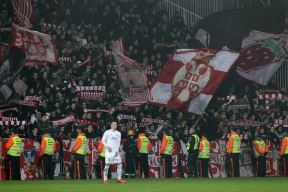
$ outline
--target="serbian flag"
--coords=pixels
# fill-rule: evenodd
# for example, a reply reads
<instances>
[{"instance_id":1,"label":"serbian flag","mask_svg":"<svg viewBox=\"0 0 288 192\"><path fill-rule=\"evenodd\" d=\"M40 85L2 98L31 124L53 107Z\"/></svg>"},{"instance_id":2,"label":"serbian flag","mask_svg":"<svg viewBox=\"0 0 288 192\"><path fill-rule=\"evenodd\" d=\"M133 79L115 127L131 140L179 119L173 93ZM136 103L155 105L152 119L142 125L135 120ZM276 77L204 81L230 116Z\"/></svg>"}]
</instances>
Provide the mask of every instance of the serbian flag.
<instances>
[{"instance_id":1,"label":"serbian flag","mask_svg":"<svg viewBox=\"0 0 288 192\"><path fill-rule=\"evenodd\" d=\"M35 31L29 30L25 28L20 27L17 25L13 24L12 27L12 47L15 47L20 49L20 50L26 54L26 65L31 65L44 64L51 63L55 64L58 63L58 58L55 46L52 40L52 37L49 35Z\"/></svg>"},{"instance_id":2,"label":"serbian flag","mask_svg":"<svg viewBox=\"0 0 288 192\"><path fill-rule=\"evenodd\" d=\"M151 89L152 102L164 105L165 106L170 109L177 109L186 111L197 114L202 114L217 89L225 77L227 73L238 57L239 53L228 51L219 51L208 49L178 49L170 58L157 78L156 82Z\"/></svg>"},{"instance_id":3,"label":"serbian flag","mask_svg":"<svg viewBox=\"0 0 288 192\"><path fill-rule=\"evenodd\" d=\"M249 33L249 36L243 39L241 53L237 62L237 68L236 70L238 74L247 79L255 82L262 85L267 85L270 80L276 72L288 57L288 34L271 34L254 30Z\"/></svg>"}]
</instances>

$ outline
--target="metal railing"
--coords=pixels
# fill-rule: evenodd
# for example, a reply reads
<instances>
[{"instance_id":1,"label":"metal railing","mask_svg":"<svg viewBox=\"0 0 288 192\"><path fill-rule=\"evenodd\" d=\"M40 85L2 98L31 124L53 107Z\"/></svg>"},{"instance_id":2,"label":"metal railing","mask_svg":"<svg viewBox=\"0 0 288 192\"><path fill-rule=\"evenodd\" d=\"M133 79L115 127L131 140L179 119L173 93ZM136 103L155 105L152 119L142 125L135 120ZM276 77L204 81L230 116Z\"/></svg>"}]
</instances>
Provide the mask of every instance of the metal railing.
<instances>
[{"instance_id":1,"label":"metal railing","mask_svg":"<svg viewBox=\"0 0 288 192\"><path fill-rule=\"evenodd\" d=\"M176 12L179 12L181 16L182 16L187 27L190 27L204 17L216 12L222 11L226 9L235 9L240 7L243 6L240 2L240 0L160 0L154 8L153 12L157 12L164 9L168 12L168 16L170 20L173 16L174 16Z\"/></svg>"},{"instance_id":2,"label":"metal railing","mask_svg":"<svg viewBox=\"0 0 288 192\"><path fill-rule=\"evenodd\" d=\"M186 8L186 7L181 4L180 3L181 0L178 0L178 2L167 0L160 0L154 8L153 12L157 12L164 9L168 12L169 21L177 12L183 17L185 24L187 27L191 27L194 23L198 22L199 20L203 18L203 17Z\"/></svg>"},{"instance_id":3,"label":"metal railing","mask_svg":"<svg viewBox=\"0 0 288 192\"><path fill-rule=\"evenodd\" d=\"M288 61L287 61L282 64L282 65L275 74L273 78L273 79L278 87L280 89L287 92L285 93L288 94Z\"/></svg>"},{"instance_id":4,"label":"metal railing","mask_svg":"<svg viewBox=\"0 0 288 192\"><path fill-rule=\"evenodd\" d=\"M166 9L168 13L170 20L174 16L176 12L179 12L182 16L187 27L191 26L202 18L207 16L213 13L221 11L228 9L236 9L252 7L270 7L275 6L274 1L283 1L283 5L288 9L288 0L274 0L272 3L272 0L159 0L153 11L156 12L163 9Z\"/></svg>"}]
</instances>

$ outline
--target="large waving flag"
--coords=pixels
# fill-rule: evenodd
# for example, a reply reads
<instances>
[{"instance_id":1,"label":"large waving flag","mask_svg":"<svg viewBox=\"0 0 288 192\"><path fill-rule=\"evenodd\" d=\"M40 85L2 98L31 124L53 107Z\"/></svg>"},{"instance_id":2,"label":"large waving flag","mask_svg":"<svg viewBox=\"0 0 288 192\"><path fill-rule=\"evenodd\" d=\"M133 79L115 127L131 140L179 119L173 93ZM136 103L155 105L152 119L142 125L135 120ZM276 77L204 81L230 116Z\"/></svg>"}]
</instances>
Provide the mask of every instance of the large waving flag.
<instances>
[{"instance_id":1,"label":"large waving flag","mask_svg":"<svg viewBox=\"0 0 288 192\"><path fill-rule=\"evenodd\" d=\"M225 77L227 73L238 57L239 53L228 51L218 51L207 49L199 49L195 50L191 49L181 49L176 51L168 61L161 72L158 76L156 81L151 90L151 102L161 104L171 109L176 109L185 110L197 114L202 114L217 89Z\"/></svg>"},{"instance_id":2,"label":"large waving flag","mask_svg":"<svg viewBox=\"0 0 288 192\"><path fill-rule=\"evenodd\" d=\"M255 82L259 84L266 85L276 72L283 63L284 61L288 59L288 34L271 34L254 30L249 33L249 36L242 40L242 47L240 56L237 62L237 73L245 78Z\"/></svg>"},{"instance_id":3,"label":"large waving flag","mask_svg":"<svg viewBox=\"0 0 288 192\"><path fill-rule=\"evenodd\" d=\"M121 86L122 96L124 100L123 105L132 106L137 106L147 102L149 99L149 90L147 86L147 82L146 71L145 67L133 60L125 56L124 55L124 50L123 41L124 40L120 39L119 40L113 43L112 50L113 56L115 61L118 74L119 78L120 78Z\"/></svg>"},{"instance_id":4,"label":"large waving flag","mask_svg":"<svg viewBox=\"0 0 288 192\"><path fill-rule=\"evenodd\" d=\"M49 35L35 31L29 30L18 26L14 24L12 26L12 47L20 48L18 49L22 50L22 52L26 53L26 65L45 64L50 63L54 63L54 64L58 63L58 58L56 48L52 40L52 37Z\"/></svg>"}]
</instances>

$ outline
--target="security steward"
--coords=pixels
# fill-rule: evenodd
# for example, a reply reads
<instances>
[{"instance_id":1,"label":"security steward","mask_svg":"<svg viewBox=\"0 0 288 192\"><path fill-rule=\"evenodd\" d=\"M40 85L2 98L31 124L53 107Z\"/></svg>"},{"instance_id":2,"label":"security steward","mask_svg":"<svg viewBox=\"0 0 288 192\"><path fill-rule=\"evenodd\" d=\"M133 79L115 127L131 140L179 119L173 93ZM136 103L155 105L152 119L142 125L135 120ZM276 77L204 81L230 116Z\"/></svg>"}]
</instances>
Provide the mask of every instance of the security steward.
<instances>
[{"instance_id":1,"label":"security steward","mask_svg":"<svg viewBox=\"0 0 288 192\"><path fill-rule=\"evenodd\" d=\"M140 132L138 135L137 142L137 146L139 154L138 174L141 179L142 177L142 173L144 173L144 178L148 178L149 177L148 170L148 155L152 149L152 145L149 139L145 134L144 131L140 131Z\"/></svg>"},{"instance_id":2,"label":"security steward","mask_svg":"<svg viewBox=\"0 0 288 192\"><path fill-rule=\"evenodd\" d=\"M133 130L128 130L127 135L128 136L123 146L123 149L125 153L126 166L125 171L125 177L128 178L135 178L136 167L137 157L138 152L136 143L135 138L135 134Z\"/></svg>"},{"instance_id":3,"label":"security steward","mask_svg":"<svg viewBox=\"0 0 288 192\"><path fill-rule=\"evenodd\" d=\"M281 144L280 153L281 157L283 160L283 170L284 176L288 177L288 130L282 140Z\"/></svg>"},{"instance_id":4,"label":"security steward","mask_svg":"<svg viewBox=\"0 0 288 192\"><path fill-rule=\"evenodd\" d=\"M195 128L190 128L189 131L190 136L186 145L186 146L188 153L188 157L187 161L189 173L189 177L193 177L197 178L198 177L197 166L197 162L199 151L199 145L200 139L198 135L197 135L195 131L196 131Z\"/></svg>"},{"instance_id":5,"label":"security steward","mask_svg":"<svg viewBox=\"0 0 288 192\"><path fill-rule=\"evenodd\" d=\"M199 154L198 156L200 164L199 170L200 173L200 177L208 177L208 165L210 153L210 144L208 140L207 141L206 133L203 133L202 136L199 146Z\"/></svg>"},{"instance_id":6,"label":"security steward","mask_svg":"<svg viewBox=\"0 0 288 192\"><path fill-rule=\"evenodd\" d=\"M5 146L7 150L7 161L8 167L7 172L8 170L7 178L11 180L21 180L20 167L20 158L23 147L23 143L21 139L17 133L17 131L12 131L9 139Z\"/></svg>"},{"instance_id":7,"label":"security steward","mask_svg":"<svg viewBox=\"0 0 288 192\"><path fill-rule=\"evenodd\" d=\"M76 175L76 179L86 179L85 159L85 157L87 152L88 142L82 127L77 127L76 130L78 134L75 145L74 146L72 150L72 153L76 155L74 155L75 159Z\"/></svg>"},{"instance_id":8,"label":"security steward","mask_svg":"<svg viewBox=\"0 0 288 192\"><path fill-rule=\"evenodd\" d=\"M43 134L42 137L40 149L40 154L42 169L42 179L46 179L53 180L54 178L53 160L52 160L54 155L56 151L56 145L55 141L48 132L47 134Z\"/></svg>"},{"instance_id":9,"label":"security steward","mask_svg":"<svg viewBox=\"0 0 288 192\"><path fill-rule=\"evenodd\" d=\"M174 141L173 137L168 133L169 132L163 131L162 142L161 141L160 153L162 157L162 162L164 173L164 178L171 178L172 176L172 154L174 145Z\"/></svg>"},{"instance_id":10,"label":"security steward","mask_svg":"<svg viewBox=\"0 0 288 192\"><path fill-rule=\"evenodd\" d=\"M229 160L230 170L230 176L233 177L238 177L240 176L239 163L240 152L241 140L235 128L232 128L231 130L231 134L228 140L227 149L227 155Z\"/></svg>"},{"instance_id":11,"label":"security steward","mask_svg":"<svg viewBox=\"0 0 288 192\"><path fill-rule=\"evenodd\" d=\"M267 139L262 137L265 137L263 136L259 137L258 136L254 142L254 149L256 160L256 176L259 177L265 177L266 175L266 156L268 152L268 145L266 144L264 139Z\"/></svg>"}]
</instances>

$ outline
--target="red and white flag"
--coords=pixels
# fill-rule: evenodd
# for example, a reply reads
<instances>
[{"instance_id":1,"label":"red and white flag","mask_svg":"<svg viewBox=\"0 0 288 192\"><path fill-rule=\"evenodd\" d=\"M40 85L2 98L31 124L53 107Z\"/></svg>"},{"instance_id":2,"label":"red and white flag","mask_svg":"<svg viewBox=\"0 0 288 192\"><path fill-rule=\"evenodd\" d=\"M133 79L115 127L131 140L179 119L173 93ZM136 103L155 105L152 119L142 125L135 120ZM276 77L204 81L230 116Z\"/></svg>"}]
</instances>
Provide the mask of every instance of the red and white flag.
<instances>
[{"instance_id":1,"label":"red and white flag","mask_svg":"<svg viewBox=\"0 0 288 192\"><path fill-rule=\"evenodd\" d=\"M122 90L122 96L124 100L123 105L130 106L137 106L147 102L148 101L150 96L149 91L147 86L147 82L146 69L134 60L131 59L123 55L124 50L123 46L122 48L123 43L121 39L116 42L113 43L113 45L112 49L113 55L116 65L118 74L120 79Z\"/></svg>"},{"instance_id":2,"label":"red and white flag","mask_svg":"<svg viewBox=\"0 0 288 192\"><path fill-rule=\"evenodd\" d=\"M25 53L26 53L26 62L31 64L32 63L42 63L40 64L47 63L52 63L54 64L58 63L58 59L57 52L55 46L52 41L52 37L49 35L35 31L30 30L20 27L17 25L13 24L12 27L12 47L16 47L20 49Z\"/></svg>"},{"instance_id":3,"label":"red and white flag","mask_svg":"<svg viewBox=\"0 0 288 192\"><path fill-rule=\"evenodd\" d=\"M171 109L178 109L198 114L202 114L217 89L225 77L227 73L238 57L239 53L228 51L218 51L207 49L179 49L172 55L158 76L156 81L151 90L152 97L151 102L161 104Z\"/></svg>"},{"instance_id":4,"label":"red and white flag","mask_svg":"<svg viewBox=\"0 0 288 192\"><path fill-rule=\"evenodd\" d=\"M30 20L29 20L32 14L32 7L31 0L12 0L12 5L16 15L21 25L25 26L27 28L31 28Z\"/></svg>"},{"instance_id":5,"label":"red and white flag","mask_svg":"<svg viewBox=\"0 0 288 192\"><path fill-rule=\"evenodd\" d=\"M271 34L254 30L249 33L249 36L242 40L242 48L241 53L237 62L237 68L236 70L238 74L247 79L266 86L275 73L287 58L288 52L288 35L284 34Z\"/></svg>"}]
</instances>

